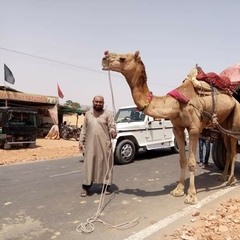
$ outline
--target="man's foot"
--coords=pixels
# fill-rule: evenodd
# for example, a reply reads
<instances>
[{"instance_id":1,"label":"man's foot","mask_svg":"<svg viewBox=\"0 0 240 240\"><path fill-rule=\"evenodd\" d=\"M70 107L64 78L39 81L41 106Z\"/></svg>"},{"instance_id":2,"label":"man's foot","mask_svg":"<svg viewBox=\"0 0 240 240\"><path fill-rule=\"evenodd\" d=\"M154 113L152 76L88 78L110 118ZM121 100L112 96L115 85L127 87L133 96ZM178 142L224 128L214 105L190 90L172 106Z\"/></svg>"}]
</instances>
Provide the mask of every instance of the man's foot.
<instances>
[{"instance_id":1,"label":"man's foot","mask_svg":"<svg viewBox=\"0 0 240 240\"><path fill-rule=\"evenodd\" d=\"M203 167L204 166L203 162L201 162L197 165L199 165L199 167Z\"/></svg>"},{"instance_id":2,"label":"man's foot","mask_svg":"<svg viewBox=\"0 0 240 240\"><path fill-rule=\"evenodd\" d=\"M80 194L81 197L86 197L89 193L89 191L83 189Z\"/></svg>"},{"instance_id":3,"label":"man's foot","mask_svg":"<svg viewBox=\"0 0 240 240\"><path fill-rule=\"evenodd\" d=\"M204 164L204 167L207 168L212 168L212 166L208 164Z\"/></svg>"},{"instance_id":4,"label":"man's foot","mask_svg":"<svg viewBox=\"0 0 240 240\"><path fill-rule=\"evenodd\" d=\"M105 195L110 195L111 193L109 188L111 187L108 187L105 192Z\"/></svg>"},{"instance_id":5,"label":"man's foot","mask_svg":"<svg viewBox=\"0 0 240 240\"><path fill-rule=\"evenodd\" d=\"M106 195L110 195L111 194L110 187L108 184L106 188L106 185L103 187L107 189L104 189L105 196Z\"/></svg>"}]
</instances>

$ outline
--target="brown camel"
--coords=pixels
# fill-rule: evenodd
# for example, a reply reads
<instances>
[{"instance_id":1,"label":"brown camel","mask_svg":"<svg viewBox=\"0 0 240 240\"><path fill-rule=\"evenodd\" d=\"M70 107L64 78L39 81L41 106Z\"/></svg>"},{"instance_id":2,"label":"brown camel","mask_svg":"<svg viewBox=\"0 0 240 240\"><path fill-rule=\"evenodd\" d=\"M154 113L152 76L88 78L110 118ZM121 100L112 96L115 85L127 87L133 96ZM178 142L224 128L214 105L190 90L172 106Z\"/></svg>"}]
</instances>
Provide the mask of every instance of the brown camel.
<instances>
[{"instance_id":1,"label":"brown camel","mask_svg":"<svg viewBox=\"0 0 240 240\"><path fill-rule=\"evenodd\" d=\"M169 118L174 126L173 129L179 148L180 174L180 178L176 188L170 193L176 197L184 195L185 174L187 165L189 170L190 180L189 188L186 195L185 203L194 204L198 202L196 194L195 182L196 156L196 152L199 135L206 126L210 126L212 122L209 118L202 114L204 112L213 113L213 102L211 94L205 94L204 87L201 88L200 94L194 86L194 73L197 69L193 69L183 83L177 88L178 92L188 98L189 102L180 102L170 95L160 96L153 96L147 85L147 79L145 67L140 57L139 50L136 53L120 54L105 52L105 56L102 60L103 70L109 70L122 73L126 80L130 88L133 99L137 107L146 114L156 118ZM224 128L234 130L240 130L240 124L238 120L240 116L239 105L235 98L218 89L215 98L215 111L218 123ZM227 185L231 185L235 184L236 180L234 176L234 169L237 153L236 147L237 139L224 135L224 141L227 151L227 159L225 168L220 178L221 181L227 181ZM185 148L184 129L187 129L189 134L189 155L187 160ZM206 82L202 82L202 86L206 86ZM231 168L229 178L228 171Z\"/></svg>"}]
</instances>

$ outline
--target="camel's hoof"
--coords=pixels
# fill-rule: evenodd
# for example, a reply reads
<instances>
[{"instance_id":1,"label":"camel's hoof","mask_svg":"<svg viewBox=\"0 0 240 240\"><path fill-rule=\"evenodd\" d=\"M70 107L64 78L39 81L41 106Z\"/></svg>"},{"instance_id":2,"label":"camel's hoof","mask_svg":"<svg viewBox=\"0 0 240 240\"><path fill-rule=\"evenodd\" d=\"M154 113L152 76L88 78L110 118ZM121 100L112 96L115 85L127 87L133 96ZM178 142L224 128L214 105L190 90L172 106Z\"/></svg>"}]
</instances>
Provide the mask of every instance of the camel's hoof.
<instances>
[{"instance_id":1,"label":"camel's hoof","mask_svg":"<svg viewBox=\"0 0 240 240\"><path fill-rule=\"evenodd\" d=\"M236 185L237 181L238 180L234 177L230 177L232 178L229 178L226 184L226 186L232 186Z\"/></svg>"},{"instance_id":2,"label":"camel's hoof","mask_svg":"<svg viewBox=\"0 0 240 240\"><path fill-rule=\"evenodd\" d=\"M218 177L218 180L222 182L224 182L228 180L228 176L224 175L222 175Z\"/></svg>"},{"instance_id":3,"label":"camel's hoof","mask_svg":"<svg viewBox=\"0 0 240 240\"><path fill-rule=\"evenodd\" d=\"M196 205L198 203L198 199L197 199L196 195L188 195L185 200L184 202L185 204Z\"/></svg>"},{"instance_id":4,"label":"camel's hoof","mask_svg":"<svg viewBox=\"0 0 240 240\"><path fill-rule=\"evenodd\" d=\"M184 195L184 191L179 189L175 189L169 193L175 197L180 197Z\"/></svg>"}]
</instances>

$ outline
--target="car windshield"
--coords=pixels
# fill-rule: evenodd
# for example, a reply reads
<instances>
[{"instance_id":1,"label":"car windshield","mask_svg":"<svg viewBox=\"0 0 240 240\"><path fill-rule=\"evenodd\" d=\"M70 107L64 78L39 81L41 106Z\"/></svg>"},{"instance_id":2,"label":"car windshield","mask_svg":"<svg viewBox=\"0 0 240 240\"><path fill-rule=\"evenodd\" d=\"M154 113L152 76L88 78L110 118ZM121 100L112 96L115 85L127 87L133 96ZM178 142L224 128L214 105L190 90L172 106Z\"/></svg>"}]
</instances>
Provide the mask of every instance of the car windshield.
<instances>
[{"instance_id":1,"label":"car windshield","mask_svg":"<svg viewBox=\"0 0 240 240\"><path fill-rule=\"evenodd\" d=\"M8 113L8 122L10 126L17 126L36 127L37 125L36 116L37 115L32 112L16 112L12 111Z\"/></svg>"},{"instance_id":2,"label":"car windshield","mask_svg":"<svg viewBox=\"0 0 240 240\"><path fill-rule=\"evenodd\" d=\"M124 109L119 109L114 119L116 123L127 122L139 122L144 121L145 115L143 112L140 112L135 109L137 108L128 108Z\"/></svg>"}]
</instances>

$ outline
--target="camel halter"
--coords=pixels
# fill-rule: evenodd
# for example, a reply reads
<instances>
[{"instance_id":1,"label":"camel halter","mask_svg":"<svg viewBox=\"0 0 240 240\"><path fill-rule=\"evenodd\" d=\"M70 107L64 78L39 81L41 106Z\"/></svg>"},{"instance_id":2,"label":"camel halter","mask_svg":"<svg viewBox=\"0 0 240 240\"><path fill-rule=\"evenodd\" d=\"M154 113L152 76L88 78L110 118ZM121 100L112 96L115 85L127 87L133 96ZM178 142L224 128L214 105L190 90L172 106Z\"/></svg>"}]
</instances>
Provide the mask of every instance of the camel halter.
<instances>
[{"instance_id":1,"label":"camel halter","mask_svg":"<svg viewBox=\"0 0 240 240\"><path fill-rule=\"evenodd\" d=\"M149 105L153 98L153 93L150 91L148 95L148 99L147 104L146 103L143 107L139 108L137 106L137 110L140 111L144 111Z\"/></svg>"}]
</instances>

